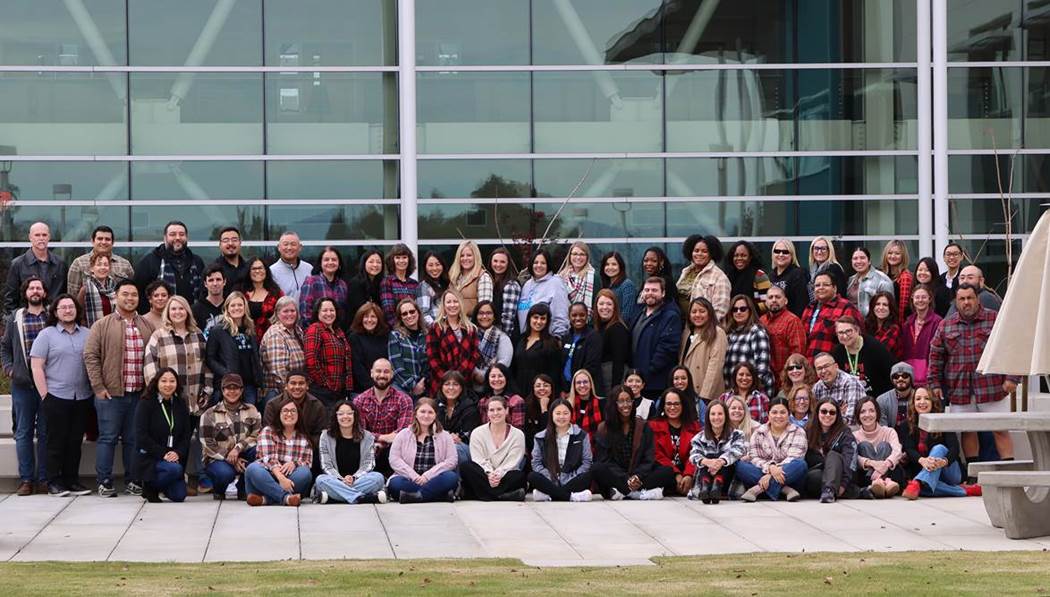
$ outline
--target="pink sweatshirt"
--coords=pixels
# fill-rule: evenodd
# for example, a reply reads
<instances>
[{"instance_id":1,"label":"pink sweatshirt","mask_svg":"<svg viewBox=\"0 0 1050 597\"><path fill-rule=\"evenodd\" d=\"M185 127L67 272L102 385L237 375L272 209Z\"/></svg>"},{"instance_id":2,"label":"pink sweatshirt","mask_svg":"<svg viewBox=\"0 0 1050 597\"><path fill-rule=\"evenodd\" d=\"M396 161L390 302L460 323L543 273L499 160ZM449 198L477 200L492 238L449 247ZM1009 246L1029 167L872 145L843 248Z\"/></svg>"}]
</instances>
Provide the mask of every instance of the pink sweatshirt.
<instances>
[{"instance_id":1,"label":"pink sweatshirt","mask_svg":"<svg viewBox=\"0 0 1050 597\"><path fill-rule=\"evenodd\" d=\"M897 434L894 428L878 425L875 430L871 432L867 432L862 428L857 428L853 433L858 444L862 442L868 442L877 447L879 443L884 442L888 443L891 447L891 455L885 460L891 464L891 468L895 468L902 458L902 448ZM861 467L866 459L862 457L858 456L858 467Z\"/></svg>"}]
</instances>

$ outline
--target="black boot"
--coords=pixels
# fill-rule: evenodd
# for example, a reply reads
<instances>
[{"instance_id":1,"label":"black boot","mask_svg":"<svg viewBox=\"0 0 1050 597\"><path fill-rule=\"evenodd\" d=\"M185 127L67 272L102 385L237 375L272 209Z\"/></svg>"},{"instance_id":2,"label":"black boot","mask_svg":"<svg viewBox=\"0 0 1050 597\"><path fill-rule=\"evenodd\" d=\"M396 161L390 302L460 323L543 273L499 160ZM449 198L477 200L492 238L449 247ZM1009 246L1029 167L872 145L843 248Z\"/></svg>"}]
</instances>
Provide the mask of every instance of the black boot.
<instances>
[{"instance_id":1,"label":"black boot","mask_svg":"<svg viewBox=\"0 0 1050 597\"><path fill-rule=\"evenodd\" d=\"M161 499L157 490L157 489L146 483L142 490L142 497L149 503L161 503Z\"/></svg>"},{"instance_id":2,"label":"black boot","mask_svg":"<svg viewBox=\"0 0 1050 597\"><path fill-rule=\"evenodd\" d=\"M413 492L401 491L399 498L399 504L407 504L424 503L425 501L422 497L421 493L417 492Z\"/></svg>"},{"instance_id":3,"label":"black boot","mask_svg":"<svg viewBox=\"0 0 1050 597\"><path fill-rule=\"evenodd\" d=\"M718 504L721 496L723 483L721 476L716 476L710 486L709 494L710 504Z\"/></svg>"},{"instance_id":4,"label":"black boot","mask_svg":"<svg viewBox=\"0 0 1050 597\"><path fill-rule=\"evenodd\" d=\"M711 488L711 478L706 474L702 474L698 487L698 498L705 504L710 504L711 502L710 494Z\"/></svg>"}]
</instances>

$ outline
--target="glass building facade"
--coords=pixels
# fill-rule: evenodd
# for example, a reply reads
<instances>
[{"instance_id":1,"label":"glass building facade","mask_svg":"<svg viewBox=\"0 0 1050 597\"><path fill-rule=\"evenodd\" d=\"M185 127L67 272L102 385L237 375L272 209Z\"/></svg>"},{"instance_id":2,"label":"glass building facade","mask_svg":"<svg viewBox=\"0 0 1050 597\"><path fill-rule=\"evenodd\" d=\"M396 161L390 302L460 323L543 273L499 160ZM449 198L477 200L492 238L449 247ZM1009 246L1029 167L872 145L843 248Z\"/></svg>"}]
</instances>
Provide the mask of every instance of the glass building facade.
<instances>
[{"instance_id":1,"label":"glass building facade","mask_svg":"<svg viewBox=\"0 0 1050 597\"><path fill-rule=\"evenodd\" d=\"M86 250L93 226L106 223L116 230L119 250L135 258L159 241L164 223L174 218L187 222L194 250L214 258L219 228L238 224L248 252L272 257L277 237L286 228L299 232L310 258L322 244L346 247L346 257L401 241L450 256L461 238L477 239L483 246L520 245L542 237L587 241L595 252L620 249L637 273L645 247L659 244L680 265L680 241L692 232L756 240L766 258L771 241L787 236L803 246L818 233L878 251L892 237L907 241L914 255L938 253L947 240L961 241L994 274L1005 266L1008 212L1014 248L1020 247L1050 189L1050 94L1050 4L1042 0L272 0L9 0L3 3L0 33L0 188L16 199L2 214L1 262L26 249L28 226L39 219L51 223L54 246L68 259Z\"/></svg>"}]
</instances>

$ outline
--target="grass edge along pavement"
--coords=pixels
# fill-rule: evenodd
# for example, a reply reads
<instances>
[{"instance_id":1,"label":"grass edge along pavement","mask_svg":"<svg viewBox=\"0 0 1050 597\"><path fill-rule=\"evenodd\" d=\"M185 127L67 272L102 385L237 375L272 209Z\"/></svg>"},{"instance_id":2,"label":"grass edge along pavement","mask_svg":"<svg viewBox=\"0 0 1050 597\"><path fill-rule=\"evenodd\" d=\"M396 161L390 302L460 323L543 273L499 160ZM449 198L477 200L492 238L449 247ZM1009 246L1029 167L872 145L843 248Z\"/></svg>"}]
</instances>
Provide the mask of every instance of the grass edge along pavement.
<instances>
[{"instance_id":1,"label":"grass edge along pavement","mask_svg":"<svg viewBox=\"0 0 1050 597\"><path fill-rule=\"evenodd\" d=\"M161 594L376 594L532 594L540 592L581 595L594 594L785 595L829 595L881 593L907 595L1013 594L1050 595L1050 552L942 552L758 554L653 558L654 566L600 568L576 567L540 569L507 559L439 560L307 561L256 563L177 564L98 563L0 563L0 593L20 594L29 586L45 588L48 594L64 595Z\"/></svg>"}]
</instances>

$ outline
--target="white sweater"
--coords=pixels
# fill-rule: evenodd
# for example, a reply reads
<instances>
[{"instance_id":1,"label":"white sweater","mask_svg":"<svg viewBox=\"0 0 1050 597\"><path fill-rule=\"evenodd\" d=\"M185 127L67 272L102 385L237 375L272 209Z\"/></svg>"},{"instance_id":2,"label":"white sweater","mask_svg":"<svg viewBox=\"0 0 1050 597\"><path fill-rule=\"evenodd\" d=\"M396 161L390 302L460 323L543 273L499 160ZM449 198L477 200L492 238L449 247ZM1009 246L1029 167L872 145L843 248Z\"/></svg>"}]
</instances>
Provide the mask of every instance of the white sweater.
<instances>
[{"instance_id":1,"label":"white sweater","mask_svg":"<svg viewBox=\"0 0 1050 597\"><path fill-rule=\"evenodd\" d=\"M497 472L501 474L517 469L525 454L525 439L522 431L508 424L509 434L501 446L497 448L492 436L490 424L484 424L474 429L470 438L470 448L471 460L480 466L486 473Z\"/></svg>"}]
</instances>

